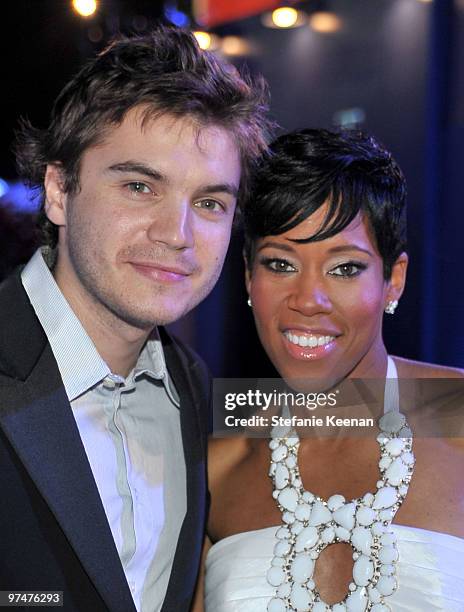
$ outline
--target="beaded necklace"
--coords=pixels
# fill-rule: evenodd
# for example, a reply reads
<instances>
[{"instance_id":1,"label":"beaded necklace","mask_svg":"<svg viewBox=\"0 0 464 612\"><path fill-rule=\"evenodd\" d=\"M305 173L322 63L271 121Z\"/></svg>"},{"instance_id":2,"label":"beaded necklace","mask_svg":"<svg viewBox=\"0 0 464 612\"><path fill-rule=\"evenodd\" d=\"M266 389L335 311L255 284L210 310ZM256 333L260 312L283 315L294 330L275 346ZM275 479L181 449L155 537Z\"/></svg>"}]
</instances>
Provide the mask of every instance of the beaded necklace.
<instances>
[{"instance_id":1,"label":"beaded necklace","mask_svg":"<svg viewBox=\"0 0 464 612\"><path fill-rule=\"evenodd\" d=\"M385 412L379 421L380 432L377 437L380 448L379 468L381 475L375 494L368 492L363 496L347 502L342 495L334 494L326 501L304 489L297 462L300 441L295 429L289 429L284 435L273 432L269 445L271 450L270 476L274 484L273 495L282 513L283 524L277 531L273 557L266 580L277 589L267 608L268 612L308 611L317 612L387 612L392 610L385 600L397 589L396 570L398 555L395 535L391 529L391 522L406 496L413 471L415 459L412 450L412 433L404 416L398 410L398 394L397 381L392 390L391 380L385 391ZM346 597L340 602L330 605L323 601L312 578L316 562L320 554L329 544L345 542L351 545L354 551L353 579ZM392 359L388 357L387 379L397 379L396 367Z\"/></svg>"}]
</instances>

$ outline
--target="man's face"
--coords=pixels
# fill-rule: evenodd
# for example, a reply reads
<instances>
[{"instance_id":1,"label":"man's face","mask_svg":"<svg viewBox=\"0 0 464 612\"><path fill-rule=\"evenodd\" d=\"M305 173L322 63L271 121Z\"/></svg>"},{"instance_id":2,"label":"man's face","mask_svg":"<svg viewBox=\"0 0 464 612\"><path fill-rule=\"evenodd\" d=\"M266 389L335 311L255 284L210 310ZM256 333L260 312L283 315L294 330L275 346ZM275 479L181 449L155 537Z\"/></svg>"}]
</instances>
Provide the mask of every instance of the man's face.
<instances>
[{"instance_id":1,"label":"man's face","mask_svg":"<svg viewBox=\"0 0 464 612\"><path fill-rule=\"evenodd\" d=\"M48 215L59 227L57 281L66 297L85 307L97 309L96 314L109 314L134 327L145 329L175 321L194 307L211 291L219 276L228 247L240 178L240 156L234 137L224 129L213 126L199 128L193 118L165 115L142 124L142 108L130 110L121 125L109 129L102 143L86 150L81 160L79 192L71 197L61 193L62 212L49 204ZM53 167L47 187L47 201L53 201Z\"/></svg>"}]
</instances>

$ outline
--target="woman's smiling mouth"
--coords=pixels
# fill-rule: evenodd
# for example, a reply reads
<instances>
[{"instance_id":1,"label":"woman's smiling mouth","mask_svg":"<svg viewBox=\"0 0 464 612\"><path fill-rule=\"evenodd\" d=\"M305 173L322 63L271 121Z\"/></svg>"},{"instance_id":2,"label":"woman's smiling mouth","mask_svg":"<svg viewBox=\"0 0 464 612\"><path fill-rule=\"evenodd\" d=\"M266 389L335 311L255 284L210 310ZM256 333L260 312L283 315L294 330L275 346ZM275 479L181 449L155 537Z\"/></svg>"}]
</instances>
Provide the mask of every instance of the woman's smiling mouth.
<instances>
[{"instance_id":1,"label":"woman's smiling mouth","mask_svg":"<svg viewBox=\"0 0 464 612\"><path fill-rule=\"evenodd\" d=\"M327 333L316 331L310 332L292 329L288 329L283 332L285 347L292 357L299 359L317 359L328 355L335 347L336 340L337 336Z\"/></svg>"}]
</instances>

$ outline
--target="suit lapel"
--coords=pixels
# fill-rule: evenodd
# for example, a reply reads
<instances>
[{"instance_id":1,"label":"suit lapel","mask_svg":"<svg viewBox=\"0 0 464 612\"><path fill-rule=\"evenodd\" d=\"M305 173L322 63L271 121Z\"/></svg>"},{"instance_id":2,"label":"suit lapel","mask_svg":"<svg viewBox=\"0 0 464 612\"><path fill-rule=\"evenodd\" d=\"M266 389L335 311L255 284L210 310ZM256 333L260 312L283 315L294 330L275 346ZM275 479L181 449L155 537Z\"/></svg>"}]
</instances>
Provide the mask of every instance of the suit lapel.
<instances>
[{"instance_id":1,"label":"suit lapel","mask_svg":"<svg viewBox=\"0 0 464 612\"><path fill-rule=\"evenodd\" d=\"M101 501L61 379L53 354L23 290L12 284L9 297L14 300L15 317L3 320L21 321L23 328L30 329L29 342L25 334L12 335L10 346L3 344L4 349L17 358L12 360L10 367L16 374L14 378L6 377L1 378L2 394L2 404L0 408L0 424L21 461L60 525L69 542L108 608L113 612L127 612L135 609ZM34 364L31 371L24 381L20 379L28 364ZM4 298L0 299L2 313L13 316L13 312L8 313ZM2 290L0 298L6 297Z\"/></svg>"},{"instance_id":2,"label":"suit lapel","mask_svg":"<svg viewBox=\"0 0 464 612\"><path fill-rule=\"evenodd\" d=\"M198 409L198 401L206 401L199 397L200 390L194 380L194 363L188 361L180 352L166 333L160 330L168 369L179 395L182 439L186 467L187 483L187 512L181 528L177 545L170 580L161 612L184 612L188 609L190 600L195 586L204 533L206 514L206 473L204 440L201 432L200 421L201 415Z\"/></svg>"},{"instance_id":3,"label":"suit lapel","mask_svg":"<svg viewBox=\"0 0 464 612\"><path fill-rule=\"evenodd\" d=\"M135 609L106 517L53 354L23 288L19 274L0 286L0 311L4 321L15 322L7 327L2 324L0 332L0 384L2 388L3 403L0 407L0 425L63 530L80 561L111 612L129 612ZM200 422L199 402L203 402L195 373L196 364L183 355L165 331L161 330L168 370L179 393L182 441L186 465L187 510L178 539L173 566L162 612L184 612L188 609L197 576L206 519L206 486L205 443Z\"/></svg>"}]
</instances>

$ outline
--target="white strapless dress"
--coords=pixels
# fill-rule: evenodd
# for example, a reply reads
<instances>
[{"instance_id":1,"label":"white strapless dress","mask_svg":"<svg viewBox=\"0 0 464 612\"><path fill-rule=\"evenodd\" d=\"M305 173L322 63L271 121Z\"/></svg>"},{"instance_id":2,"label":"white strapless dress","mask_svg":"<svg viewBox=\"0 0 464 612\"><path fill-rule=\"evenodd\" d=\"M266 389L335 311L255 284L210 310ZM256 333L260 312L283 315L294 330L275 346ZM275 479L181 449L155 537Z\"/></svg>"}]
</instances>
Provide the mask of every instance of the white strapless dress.
<instances>
[{"instance_id":1,"label":"white strapless dress","mask_svg":"<svg viewBox=\"0 0 464 612\"><path fill-rule=\"evenodd\" d=\"M398 539L399 560L397 564L398 589L387 599L394 612L464 612L464 539L446 534L411 527L391 524ZM205 612L266 612L267 606L276 589L267 582L266 573L273 557L273 551L276 541L275 534L280 525L259 530L241 533L227 537L212 546L207 557L205 585Z\"/></svg>"}]
</instances>

